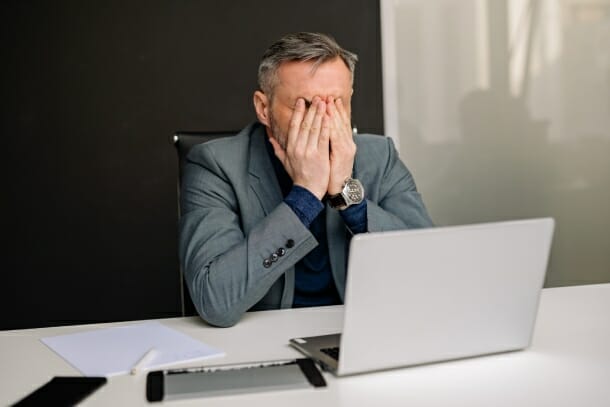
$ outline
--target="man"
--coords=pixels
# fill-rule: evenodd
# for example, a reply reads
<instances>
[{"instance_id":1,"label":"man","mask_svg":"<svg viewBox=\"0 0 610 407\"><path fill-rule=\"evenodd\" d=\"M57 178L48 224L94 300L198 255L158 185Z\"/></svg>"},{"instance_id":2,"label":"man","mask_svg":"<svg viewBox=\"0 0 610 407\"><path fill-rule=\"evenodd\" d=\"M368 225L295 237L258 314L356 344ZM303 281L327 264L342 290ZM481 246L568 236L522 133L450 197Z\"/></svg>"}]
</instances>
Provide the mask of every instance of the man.
<instances>
[{"instance_id":1,"label":"man","mask_svg":"<svg viewBox=\"0 0 610 407\"><path fill-rule=\"evenodd\" d=\"M266 50L259 67L259 89L254 94L254 105L259 122L248 126L237 135L195 146L189 155L185 170L181 197L180 256L186 280L195 306L202 318L212 325L229 326L235 324L246 311L343 303L345 287L346 261L350 237L355 233L427 227L432 225L410 173L400 160L390 138L370 135L353 135L350 118L353 78L357 55L343 49L329 36L311 33L298 33L285 36Z\"/></svg>"}]
</instances>

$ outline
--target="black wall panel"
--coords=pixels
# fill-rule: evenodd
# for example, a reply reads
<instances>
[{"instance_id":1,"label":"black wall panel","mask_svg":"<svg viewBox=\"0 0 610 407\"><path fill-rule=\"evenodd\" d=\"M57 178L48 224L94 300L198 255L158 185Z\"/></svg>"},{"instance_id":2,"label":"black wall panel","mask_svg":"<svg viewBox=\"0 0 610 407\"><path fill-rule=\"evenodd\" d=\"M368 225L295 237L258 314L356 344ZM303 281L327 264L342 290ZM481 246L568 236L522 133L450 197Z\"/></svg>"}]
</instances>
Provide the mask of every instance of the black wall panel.
<instances>
[{"instance_id":1,"label":"black wall panel","mask_svg":"<svg viewBox=\"0 0 610 407\"><path fill-rule=\"evenodd\" d=\"M2 246L0 296L0 330L77 323L169 317L180 315L177 247L176 158L170 139L175 130L238 130L254 119L251 96L256 87L256 66L265 47L284 33L303 30L329 32L361 58L356 77L352 116L360 131L382 132L381 58L378 2L369 0L245 1L165 1L3 1L1 6L1 72L2 200Z\"/></svg>"}]
</instances>

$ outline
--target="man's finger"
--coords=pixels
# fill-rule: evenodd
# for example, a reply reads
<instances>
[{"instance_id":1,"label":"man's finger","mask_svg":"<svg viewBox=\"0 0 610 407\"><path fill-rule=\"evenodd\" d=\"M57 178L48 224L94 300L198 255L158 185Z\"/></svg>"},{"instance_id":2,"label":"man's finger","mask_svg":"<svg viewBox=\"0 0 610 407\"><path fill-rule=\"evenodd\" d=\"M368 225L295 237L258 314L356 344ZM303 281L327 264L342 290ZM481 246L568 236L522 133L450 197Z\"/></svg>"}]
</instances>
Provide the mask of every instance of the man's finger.
<instances>
[{"instance_id":1,"label":"man's finger","mask_svg":"<svg viewBox=\"0 0 610 407\"><path fill-rule=\"evenodd\" d=\"M330 152L330 133L331 131L330 118L328 114L324 114L322 119L320 135L318 139L318 149L323 152Z\"/></svg>"},{"instance_id":2,"label":"man's finger","mask_svg":"<svg viewBox=\"0 0 610 407\"><path fill-rule=\"evenodd\" d=\"M328 109L329 110L332 121L335 128L335 134L340 137L345 136L345 132L349 124L345 123L340 113L338 112L335 99L331 98ZM351 131L350 134L351 136Z\"/></svg>"},{"instance_id":3,"label":"man's finger","mask_svg":"<svg viewBox=\"0 0 610 407\"><path fill-rule=\"evenodd\" d=\"M348 124L352 122L343 103L343 99L341 98L337 98L335 104L337 108L337 110L341 116L344 123ZM351 123L350 125L351 128Z\"/></svg>"},{"instance_id":4,"label":"man's finger","mask_svg":"<svg viewBox=\"0 0 610 407\"><path fill-rule=\"evenodd\" d=\"M323 117L326 115L326 104L323 100L319 100L311 107L315 110L315 114L309 134L308 141L308 146L313 148L317 148L317 146L321 130Z\"/></svg>"},{"instance_id":5,"label":"man's finger","mask_svg":"<svg viewBox=\"0 0 610 407\"><path fill-rule=\"evenodd\" d=\"M308 145L309 140L311 136L311 130L317 111L317 104L321 98L318 97L314 97L311 106L307 111L301 123L299 133L299 137L295 144L297 143L304 147Z\"/></svg>"},{"instance_id":6,"label":"man's finger","mask_svg":"<svg viewBox=\"0 0 610 407\"><path fill-rule=\"evenodd\" d=\"M298 98L296 102L295 108L290 120L289 128L287 138L286 144L286 148L293 145L298 139L299 134L301 127L302 122L306 111L305 108L305 103L302 98Z\"/></svg>"}]
</instances>

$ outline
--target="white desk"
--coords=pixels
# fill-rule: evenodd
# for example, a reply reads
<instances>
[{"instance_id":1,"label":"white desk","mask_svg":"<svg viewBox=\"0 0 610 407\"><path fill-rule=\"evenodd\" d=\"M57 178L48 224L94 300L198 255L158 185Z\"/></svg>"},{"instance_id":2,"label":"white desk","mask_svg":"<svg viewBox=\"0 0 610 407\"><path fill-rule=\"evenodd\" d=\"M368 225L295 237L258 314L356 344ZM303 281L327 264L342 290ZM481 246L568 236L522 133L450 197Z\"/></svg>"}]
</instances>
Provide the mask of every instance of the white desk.
<instances>
[{"instance_id":1,"label":"white desk","mask_svg":"<svg viewBox=\"0 0 610 407\"><path fill-rule=\"evenodd\" d=\"M610 284L544 289L542 296L533 344L529 350L337 379L326 373L328 387L324 389L299 390L205 399L205 406L351 406L553 406L610 406ZM342 306L250 313L234 327L226 329L208 327L197 318L162 319L161 322L226 351L227 357L207 362L211 364L231 363L297 357L298 353L287 345L288 338L337 332L341 327ZM56 375L80 375L77 371L37 340L42 337L88 330L98 326L111 326L120 324L103 324L0 332L0 406L16 401ZM86 400L85 405L98 406L130 406L145 405L145 375L135 376L111 377L108 383ZM162 403L166 405L204 405L202 398Z\"/></svg>"}]
</instances>

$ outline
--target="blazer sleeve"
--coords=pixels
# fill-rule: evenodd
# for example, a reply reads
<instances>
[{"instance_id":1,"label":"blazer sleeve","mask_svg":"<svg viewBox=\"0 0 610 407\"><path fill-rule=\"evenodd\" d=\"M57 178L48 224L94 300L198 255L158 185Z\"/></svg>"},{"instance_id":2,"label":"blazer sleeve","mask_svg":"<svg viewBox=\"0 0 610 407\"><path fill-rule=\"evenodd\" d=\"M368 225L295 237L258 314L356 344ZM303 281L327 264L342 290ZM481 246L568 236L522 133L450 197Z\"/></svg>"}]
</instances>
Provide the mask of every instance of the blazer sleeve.
<instances>
[{"instance_id":1,"label":"blazer sleeve","mask_svg":"<svg viewBox=\"0 0 610 407\"><path fill-rule=\"evenodd\" d=\"M371 197L367 197L367 224L369 232L373 232L431 227L433 223L426 209L421 196L417 189L412 175L405 165L400 159L391 138L387 137L371 136L376 138L375 146L368 149L369 153L366 158L370 162L385 163L385 165L378 166L379 170L374 172L373 178L369 184L369 193Z\"/></svg>"},{"instance_id":2,"label":"blazer sleeve","mask_svg":"<svg viewBox=\"0 0 610 407\"><path fill-rule=\"evenodd\" d=\"M247 175L243 188L236 184L237 180L227 174L209 149L203 147L196 150L196 159L189 160L185 165L181 191L181 214L179 232L179 254L184 273L195 307L202 318L210 324L225 327L234 325L244 313L263 298L280 277L319 243L287 205L280 200L275 208L258 222L245 234L243 227L243 221L240 211L253 203L239 202L237 190L243 189L247 197ZM235 167L235 160L226 164Z\"/></svg>"}]
</instances>

